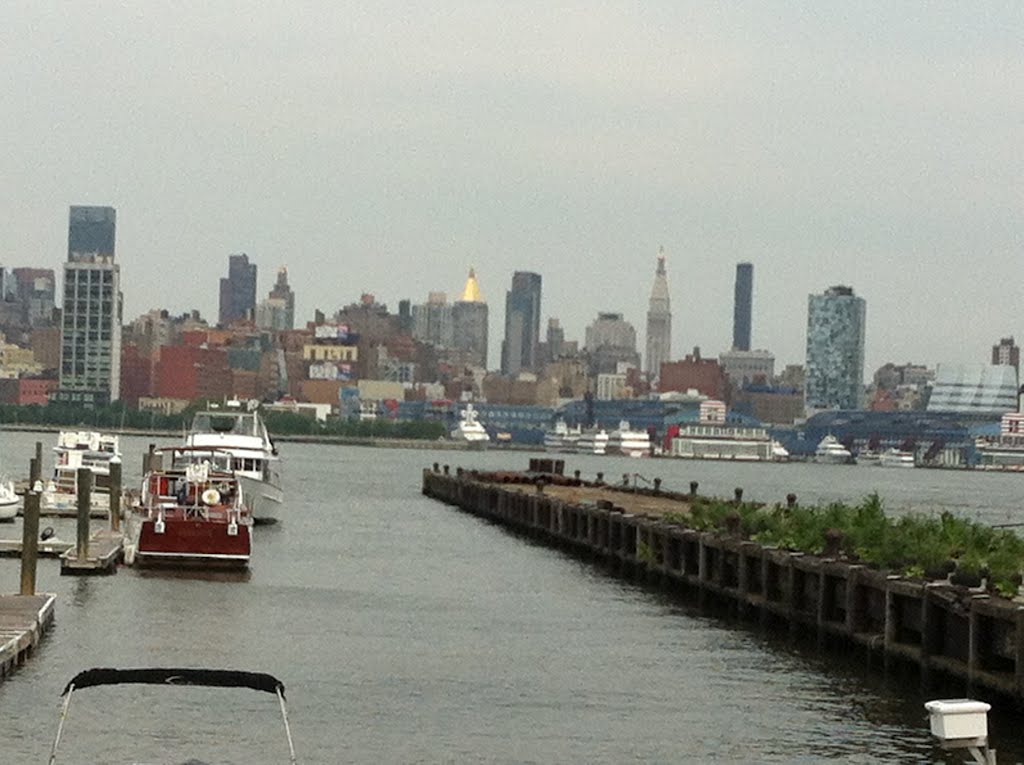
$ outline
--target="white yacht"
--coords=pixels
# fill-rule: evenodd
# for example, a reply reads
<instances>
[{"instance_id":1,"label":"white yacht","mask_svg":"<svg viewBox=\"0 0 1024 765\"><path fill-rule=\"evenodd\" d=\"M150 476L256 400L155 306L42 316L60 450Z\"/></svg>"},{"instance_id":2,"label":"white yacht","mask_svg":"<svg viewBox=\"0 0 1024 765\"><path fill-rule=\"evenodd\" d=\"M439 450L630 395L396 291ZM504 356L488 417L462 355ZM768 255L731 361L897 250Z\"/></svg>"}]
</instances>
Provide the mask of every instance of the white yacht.
<instances>
[{"instance_id":1,"label":"white yacht","mask_svg":"<svg viewBox=\"0 0 1024 765\"><path fill-rule=\"evenodd\" d=\"M815 452L814 461L819 463L828 464L854 464L854 459L852 453L847 449L833 436L830 434L824 437L817 447Z\"/></svg>"},{"instance_id":2,"label":"white yacht","mask_svg":"<svg viewBox=\"0 0 1024 765\"><path fill-rule=\"evenodd\" d=\"M915 457L913 452L891 448L879 454L878 465L882 467L911 468L915 467Z\"/></svg>"},{"instance_id":3,"label":"white yacht","mask_svg":"<svg viewBox=\"0 0 1024 765\"><path fill-rule=\"evenodd\" d=\"M185 442L186 447L229 452L232 456L232 467L255 523L262 524L276 523L284 499L277 450L257 410L258 403L251 402L243 408L242 402L231 400L222 408L212 406L207 410L196 414Z\"/></svg>"},{"instance_id":4,"label":"white yacht","mask_svg":"<svg viewBox=\"0 0 1024 765\"><path fill-rule=\"evenodd\" d=\"M471 446L480 447L486 446L490 441L490 437L483 425L478 420L476 411L471 404L467 404L465 409L461 413L458 425L450 433L452 440L468 442Z\"/></svg>"},{"instance_id":5,"label":"white yacht","mask_svg":"<svg viewBox=\"0 0 1024 765\"><path fill-rule=\"evenodd\" d=\"M608 433L602 429L589 429L582 432L577 442L576 449L576 453L602 455L606 454L609 438Z\"/></svg>"},{"instance_id":6,"label":"white yacht","mask_svg":"<svg viewBox=\"0 0 1024 765\"><path fill-rule=\"evenodd\" d=\"M558 419L551 430L545 431L544 438L544 446L546 451L557 452L575 452L582 432L579 426L570 428L563 419Z\"/></svg>"},{"instance_id":7,"label":"white yacht","mask_svg":"<svg viewBox=\"0 0 1024 765\"><path fill-rule=\"evenodd\" d=\"M120 460L119 440L116 435L86 431L61 431L58 436L58 444L54 447L55 457L54 473L45 486L40 500L42 514L74 515L77 510L77 476L79 468L88 468L93 476L93 488L90 496L91 514L107 513L110 509L109 490L110 464L115 459Z\"/></svg>"},{"instance_id":8,"label":"white yacht","mask_svg":"<svg viewBox=\"0 0 1024 765\"><path fill-rule=\"evenodd\" d=\"M16 494L13 481L5 479L0 482L0 521L11 521L16 519L20 497Z\"/></svg>"},{"instance_id":9,"label":"white yacht","mask_svg":"<svg viewBox=\"0 0 1024 765\"><path fill-rule=\"evenodd\" d=\"M621 421L618 429L609 434L607 453L632 457L642 457L650 455L651 443L648 431L632 429L628 421Z\"/></svg>"}]
</instances>

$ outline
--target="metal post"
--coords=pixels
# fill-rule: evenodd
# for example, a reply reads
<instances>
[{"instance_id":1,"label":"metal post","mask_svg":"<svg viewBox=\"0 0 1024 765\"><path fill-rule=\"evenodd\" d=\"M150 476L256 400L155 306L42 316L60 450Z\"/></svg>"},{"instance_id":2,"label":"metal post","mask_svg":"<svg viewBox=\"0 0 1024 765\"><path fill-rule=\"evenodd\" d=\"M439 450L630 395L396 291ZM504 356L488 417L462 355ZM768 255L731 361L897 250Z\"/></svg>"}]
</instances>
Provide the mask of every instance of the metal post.
<instances>
[{"instance_id":1,"label":"metal post","mask_svg":"<svg viewBox=\"0 0 1024 765\"><path fill-rule=\"evenodd\" d=\"M88 558L89 536L89 523L91 506L92 472L89 468L78 468L76 475L77 499L77 559L80 563Z\"/></svg>"},{"instance_id":2,"label":"metal post","mask_svg":"<svg viewBox=\"0 0 1024 765\"><path fill-rule=\"evenodd\" d=\"M122 505L122 465L121 461L117 456L111 459L109 467L110 473L109 500L110 520L111 530L116 532L120 530L120 525Z\"/></svg>"},{"instance_id":3,"label":"metal post","mask_svg":"<svg viewBox=\"0 0 1024 765\"><path fill-rule=\"evenodd\" d=\"M34 490L34 483L24 495L22 552L21 563L21 580L20 595L35 595L38 552L40 504L40 494Z\"/></svg>"}]
</instances>

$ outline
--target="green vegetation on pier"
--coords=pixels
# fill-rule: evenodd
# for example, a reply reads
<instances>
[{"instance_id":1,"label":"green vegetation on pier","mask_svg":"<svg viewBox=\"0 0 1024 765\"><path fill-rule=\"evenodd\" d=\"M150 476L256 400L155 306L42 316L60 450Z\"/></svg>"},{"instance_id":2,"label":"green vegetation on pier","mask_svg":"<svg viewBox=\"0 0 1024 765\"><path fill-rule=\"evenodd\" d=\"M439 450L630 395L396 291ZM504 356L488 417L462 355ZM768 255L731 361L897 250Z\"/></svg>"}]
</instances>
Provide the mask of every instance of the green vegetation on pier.
<instances>
[{"instance_id":1,"label":"green vegetation on pier","mask_svg":"<svg viewBox=\"0 0 1024 765\"><path fill-rule=\"evenodd\" d=\"M1011 530L995 528L943 512L937 516L913 513L895 517L886 516L881 499L874 493L855 505L836 503L820 506L771 506L696 498L688 515L671 514L663 520L702 530L727 529L755 542L808 553L839 557L852 562L861 562L908 576L944 580L948 574L969 584L985 577L1002 594L1016 596L1024 567L1024 540Z\"/></svg>"}]
</instances>

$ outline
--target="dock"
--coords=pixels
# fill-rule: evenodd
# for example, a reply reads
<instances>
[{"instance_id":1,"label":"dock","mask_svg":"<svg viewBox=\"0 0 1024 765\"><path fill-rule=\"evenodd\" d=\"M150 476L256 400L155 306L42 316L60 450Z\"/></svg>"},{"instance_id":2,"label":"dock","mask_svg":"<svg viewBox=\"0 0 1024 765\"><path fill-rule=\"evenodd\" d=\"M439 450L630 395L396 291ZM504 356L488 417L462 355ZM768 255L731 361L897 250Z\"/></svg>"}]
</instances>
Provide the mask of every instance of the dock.
<instances>
[{"instance_id":1,"label":"dock","mask_svg":"<svg viewBox=\"0 0 1024 765\"><path fill-rule=\"evenodd\" d=\"M0 680L6 677L31 656L53 621L56 596L52 594L41 594L37 595L0 595Z\"/></svg>"},{"instance_id":2,"label":"dock","mask_svg":"<svg viewBox=\"0 0 1024 765\"><path fill-rule=\"evenodd\" d=\"M690 598L702 608L817 639L819 645L842 651L854 647L881 658L883 665L901 664L917 668L923 678L936 673L965 683L966 688L987 688L1024 706L1024 603L975 588L902 576L837 557L809 554L758 544L726 529L704 531L686 527L685 518L696 495L696 483L689 494L661 490L660 481L649 487L615 485L563 476L526 472L441 471L437 465L423 471L422 494L585 560L603 563L620 575L641 579L673 594Z\"/></svg>"},{"instance_id":3,"label":"dock","mask_svg":"<svg viewBox=\"0 0 1024 765\"><path fill-rule=\"evenodd\" d=\"M77 544L72 544L69 549L60 556L61 564L61 575L86 575L91 574L104 575L116 573L117 566L124 558L124 534L119 531L104 529L92 534L89 538L87 554L80 559Z\"/></svg>"},{"instance_id":4,"label":"dock","mask_svg":"<svg viewBox=\"0 0 1024 765\"><path fill-rule=\"evenodd\" d=\"M65 541L55 538L37 542L37 555L43 557L58 558L75 547L75 543ZM23 540L5 539L0 541L0 557L13 558L20 558L23 550Z\"/></svg>"}]
</instances>

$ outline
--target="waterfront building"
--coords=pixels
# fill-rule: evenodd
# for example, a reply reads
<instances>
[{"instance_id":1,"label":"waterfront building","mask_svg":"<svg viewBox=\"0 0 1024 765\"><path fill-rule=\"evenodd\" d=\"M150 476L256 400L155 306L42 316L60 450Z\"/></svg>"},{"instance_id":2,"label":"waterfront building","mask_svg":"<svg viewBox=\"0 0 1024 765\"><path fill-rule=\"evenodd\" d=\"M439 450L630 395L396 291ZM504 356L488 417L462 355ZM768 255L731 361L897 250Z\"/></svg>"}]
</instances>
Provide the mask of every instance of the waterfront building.
<instances>
[{"instance_id":1,"label":"waterfront building","mask_svg":"<svg viewBox=\"0 0 1024 765\"><path fill-rule=\"evenodd\" d=\"M268 296L268 303L273 301L272 312L270 317L271 329L288 331L294 329L295 307L295 295L288 282L288 275L287 268L283 266L278 271L276 281ZM257 326L261 326L258 321Z\"/></svg>"},{"instance_id":2,"label":"waterfront building","mask_svg":"<svg viewBox=\"0 0 1024 765\"><path fill-rule=\"evenodd\" d=\"M1012 366L1019 373L1019 365L1020 351L1019 347L1015 344L1013 336L1005 338L1001 338L998 344L994 345L992 349L992 364Z\"/></svg>"},{"instance_id":3,"label":"waterfront building","mask_svg":"<svg viewBox=\"0 0 1024 765\"><path fill-rule=\"evenodd\" d=\"M256 304L257 268L256 263L250 263L246 253L229 255L229 276L220 279L218 326L225 327L237 320L251 318Z\"/></svg>"},{"instance_id":4,"label":"waterfront building","mask_svg":"<svg viewBox=\"0 0 1024 765\"><path fill-rule=\"evenodd\" d=\"M122 301L119 266L115 261L115 241L116 211L111 207L71 206L69 216L68 257L64 267L63 309L61 327L60 379L59 388L53 395L55 401L88 405L104 405L119 398L121 349Z\"/></svg>"},{"instance_id":5,"label":"waterfront building","mask_svg":"<svg viewBox=\"0 0 1024 765\"><path fill-rule=\"evenodd\" d=\"M501 374L515 376L522 371L532 372L537 370L540 320L541 310L541 292L542 280L540 274L529 272L514 272L512 280L512 285L506 296L505 331L502 347Z\"/></svg>"},{"instance_id":6,"label":"waterfront building","mask_svg":"<svg viewBox=\"0 0 1024 765\"><path fill-rule=\"evenodd\" d=\"M655 277L650 296L647 315L646 334L646 352L644 362L644 370L649 379L654 380L660 375L661 364L670 360L671 350L671 313L669 292L665 264L664 247L659 249Z\"/></svg>"},{"instance_id":7,"label":"waterfront building","mask_svg":"<svg viewBox=\"0 0 1024 765\"><path fill-rule=\"evenodd\" d=\"M465 352L471 365L486 369L488 360L488 306L482 295L474 269L471 268L461 298L455 302L452 311L452 346L457 350Z\"/></svg>"},{"instance_id":8,"label":"waterfront building","mask_svg":"<svg viewBox=\"0 0 1024 765\"><path fill-rule=\"evenodd\" d=\"M716 360L702 358L699 347L695 347L692 354L688 355L682 360L662 364L659 391L664 392L673 391L683 393L694 390L712 399L725 399L726 387L725 375L722 368Z\"/></svg>"},{"instance_id":9,"label":"waterfront building","mask_svg":"<svg viewBox=\"0 0 1024 765\"><path fill-rule=\"evenodd\" d=\"M952 413L997 419L1004 413L1017 410L1017 370L1008 365L962 364L940 364L936 368L935 379L927 407L928 413Z\"/></svg>"},{"instance_id":10,"label":"waterfront building","mask_svg":"<svg viewBox=\"0 0 1024 765\"><path fill-rule=\"evenodd\" d=\"M752 304L753 270L753 264L745 263L737 263L734 292L733 345L733 349L739 351L750 351L751 342Z\"/></svg>"},{"instance_id":11,"label":"waterfront building","mask_svg":"<svg viewBox=\"0 0 1024 765\"><path fill-rule=\"evenodd\" d=\"M805 404L808 411L835 409L857 409L863 406L863 374L864 368L866 303L849 286L833 286L820 295L809 295L808 300L808 315L806 353Z\"/></svg>"},{"instance_id":12,"label":"waterfront building","mask_svg":"<svg viewBox=\"0 0 1024 765\"><path fill-rule=\"evenodd\" d=\"M628 398L632 398L632 393L627 384L627 375L624 373L604 373L596 375L595 396L597 400L610 400Z\"/></svg>"}]
</instances>

